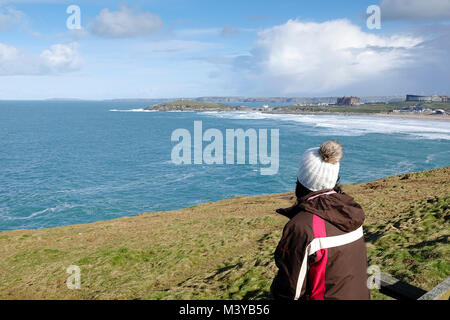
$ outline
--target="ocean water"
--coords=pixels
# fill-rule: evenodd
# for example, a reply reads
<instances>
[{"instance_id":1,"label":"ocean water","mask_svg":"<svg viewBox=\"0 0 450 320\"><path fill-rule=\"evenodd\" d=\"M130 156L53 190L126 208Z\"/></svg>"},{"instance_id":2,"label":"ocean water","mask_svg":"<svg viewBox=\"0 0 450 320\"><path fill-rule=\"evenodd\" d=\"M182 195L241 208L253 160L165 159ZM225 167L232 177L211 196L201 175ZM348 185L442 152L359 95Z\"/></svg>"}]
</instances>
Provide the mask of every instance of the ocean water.
<instances>
[{"instance_id":1,"label":"ocean water","mask_svg":"<svg viewBox=\"0 0 450 320\"><path fill-rule=\"evenodd\" d=\"M148 102L61 102L55 101L17 102L0 101L0 231L16 229L33 229L92 222L154 211L171 210L242 195L256 195L289 191L294 188L299 158L305 150L329 139L338 139L344 146L345 155L341 167L341 183L363 182L391 175L441 167L450 165L450 122L443 121L354 116L308 115L268 115L257 113L207 113L141 112ZM170 157L174 143L170 140L172 132L179 127L193 132L194 120L202 120L204 130L215 127L225 133L226 128L280 129L280 166L278 174L271 176L261 176L258 165L173 165Z\"/></svg>"}]
</instances>

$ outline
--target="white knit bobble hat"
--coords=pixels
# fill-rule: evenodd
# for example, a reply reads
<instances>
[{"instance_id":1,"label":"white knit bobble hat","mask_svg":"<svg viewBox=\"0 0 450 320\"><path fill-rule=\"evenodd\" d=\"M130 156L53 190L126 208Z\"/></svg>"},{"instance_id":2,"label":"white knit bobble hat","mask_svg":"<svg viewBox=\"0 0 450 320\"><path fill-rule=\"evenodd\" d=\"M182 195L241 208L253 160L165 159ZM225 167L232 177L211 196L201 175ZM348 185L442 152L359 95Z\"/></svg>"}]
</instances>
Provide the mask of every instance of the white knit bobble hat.
<instances>
[{"instance_id":1,"label":"white knit bobble hat","mask_svg":"<svg viewBox=\"0 0 450 320\"><path fill-rule=\"evenodd\" d=\"M306 188L314 192L321 190L334 188L338 180L340 165L340 161L342 157L342 146L334 141L329 141L322 144L321 148L313 148L309 149L303 154L298 171L298 181Z\"/></svg>"}]
</instances>

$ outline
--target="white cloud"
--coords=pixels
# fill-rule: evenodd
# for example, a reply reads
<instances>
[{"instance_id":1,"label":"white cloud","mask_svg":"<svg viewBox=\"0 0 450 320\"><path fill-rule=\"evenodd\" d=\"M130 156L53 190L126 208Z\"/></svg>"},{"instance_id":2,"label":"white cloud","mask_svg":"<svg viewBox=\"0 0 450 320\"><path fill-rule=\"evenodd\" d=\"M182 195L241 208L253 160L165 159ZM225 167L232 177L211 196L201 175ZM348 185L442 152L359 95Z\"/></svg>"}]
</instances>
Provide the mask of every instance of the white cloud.
<instances>
[{"instance_id":1,"label":"white cloud","mask_svg":"<svg viewBox=\"0 0 450 320\"><path fill-rule=\"evenodd\" d=\"M21 11L15 9L11 7L1 8L0 6L0 30L5 30L10 29L24 20L25 14ZM0 5L1 7L1 2Z\"/></svg>"},{"instance_id":2,"label":"white cloud","mask_svg":"<svg viewBox=\"0 0 450 320\"><path fill-rule=\"evenodd\" d=\"M23 63L28 60L24 53L18 49L12 46L6 44L0 43L0 75L21 74L25 73L25 72L28 67ZM32 73L36 73L36 70L33 70ZM31 69L27 70L31 72Z\"/></svg>"},{"instance_id":3,"label":"white cloud","mask_svg":"<svg viewBox=\"0 0 450 320\"><path fill-rule=\"evenodd\" d=\"M271 91L282 94L318 94L331 92L380 77L385 76L387 72L395 71L414 62L414 48L423 41L419 38L405 35L381 36L364 32L357 26L346 20L334 20L321 23L303 22L296 20L290 20L285 24L270 28L260 32L255 46L250 55L241 57L235 60L235 66L238 70L240 75L246 75L246 80L263 92Z\"/></svg>"},{"instance_id":4,"label":"white cloud","mask_svg":"<svg viewBox=\"0 0 450 320\"><path fill-rule=\"evenodd\" d=\"M97 16L95 21L90 26L90 30L98 36L116 38L127 37L134 37L134 36L150 34L160 29L163 25L162 21L158 16L148 12L135 12L126 7L122 7L117 11L111 11L107 8L101 10L100 14Z\"/></svg>"},{"instance_id":5,"label":"white cloud","mask_svg":"<svg viewBox=\"0 0 450 320\"><path fill-rule=\"evenodd\" d=\"M68 72L80 69L82 64L82 60L78 50L78 43L70 43L68 44L56 44L51 46L50 49L45 50L41 53L40 57L41 67L46 68L51 72L56 73Z\"/></svg>"},{"instance_id":6,"label":"white cloud","mask_svg":"<svg viewBox=\"0 0 450 320\"><path fill-rule=\"evenodd\" d=\"M52 45L49 49L45 50L38 56L29 55L17 48L8 44L0 43L0 76L11 75L32 75L57 74L75 71L81 68L82 64L82 60L78 50L78 43L60 44Z\"/></svg>"},{"instance_id":7,"label":"white cloud","mask_svg":"<svg viewBox=\"0 0 450 320\"><path fill-rule=\"evenodd\" d=\"M382 19L387 20L437 20L450 19L450 0L382 0L380 7L381 7Z\"/></svg>"}]
</instances>

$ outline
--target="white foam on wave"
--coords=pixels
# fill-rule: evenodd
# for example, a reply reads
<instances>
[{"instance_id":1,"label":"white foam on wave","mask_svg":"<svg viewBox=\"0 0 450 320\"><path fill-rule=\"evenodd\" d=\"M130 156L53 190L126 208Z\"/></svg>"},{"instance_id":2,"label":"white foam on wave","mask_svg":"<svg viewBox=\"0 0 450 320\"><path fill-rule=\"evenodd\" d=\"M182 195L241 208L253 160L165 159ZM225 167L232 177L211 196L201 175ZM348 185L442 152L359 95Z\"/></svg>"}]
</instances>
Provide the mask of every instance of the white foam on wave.
<instances>
[{"instance_id":1,"label":"white foam on wave","mask_svg":"<svg viewBox=\"0 0 450 320\"><path fill-rule=\"evenodd\" d=\"M48 213L61 212L61 211L74 208L77 205L73 205L65 203L64 204L53 207L48 208L38 211L34 212L28 216L22 217L15 217L2 215L2 218L4 218L8 220L28 220L33 218L37 216L44 215Z\"/></svg>"},{"instance_id":2,"label":"white foam on wave","mask_svg":"<svg viewBox=\"0 0 450 320\"><path fill-rule=\"evenodd\" d=\"M442 152L434 153L427 156L425 163L429 164L430 163L434 161L437 157L438 156L445 154L450 153L450 151L444 151Z\"/></svg>"},{"instance_id":3,"label":"white foam on wave","mask_svg":"<svg viewBox=\"0 0 450 320\"><path fill-rule=\"evenodd\" d=\"M312 128L321 129L316 132L312 132L309 134L324 135L359 136L370 133L393 134L404 134L419 138L432 139L439 139L450 140L450 122L446 121L426 119L401 119L392 117L364 116L328 115L308 115L286 114L269 114L258 112L220 112L216 113L208 112L204 114L221 118L255 120L268 119L301 123Z\"/></svg>"}]
</instances>

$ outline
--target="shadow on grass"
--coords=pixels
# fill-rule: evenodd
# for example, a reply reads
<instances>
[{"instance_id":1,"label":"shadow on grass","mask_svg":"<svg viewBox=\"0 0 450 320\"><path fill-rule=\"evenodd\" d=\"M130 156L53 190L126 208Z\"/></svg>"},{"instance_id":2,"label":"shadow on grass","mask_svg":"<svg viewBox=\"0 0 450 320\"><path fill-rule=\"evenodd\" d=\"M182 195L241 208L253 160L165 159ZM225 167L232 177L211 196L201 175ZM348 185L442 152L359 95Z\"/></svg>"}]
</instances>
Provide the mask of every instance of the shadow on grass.
<instances>
[{"instance_id":1,"label":"shadow on grass","mask_svg":"<svg viewBox=\"0 0 450 320\"><path fill-rule=\"evenodd\" d=\"M253 291L249 291L244 295L243 300L272 300L273 298L270 292L265 291L261 290L251 290Z\"/></svg>"},{"instance_id":2,"label":"shadow on grass","mask_svg":"<svg viewBox=\"0 0 450 320\"><path fill-rule=\"evenodd\" d=\"M239 269L243 267L243 263L239 262L236 264L232 265L221 268L220 268L212 275L205 279L209 280L213 280L217 276L221 274L226 272L227 271L235 268Z\"/></svg>"},{"instance_id":3,"label":"shadow on grass","mask_svg":"<svg viewBox=\"0 0 450 320\"><path fill-rule=\"evenodd\" d=\"M434 246L438 244L448 244L449 242L449 236L445 235L444 235L432 240L422 241L422 242L412 245L411 245L406 248L413 249L413 248L416 249L422 248L428 246Z\"/></svg>"}]
</instances>

